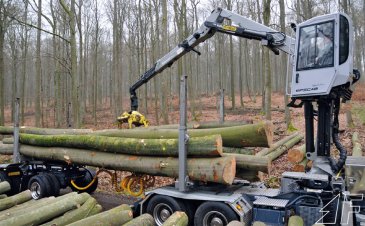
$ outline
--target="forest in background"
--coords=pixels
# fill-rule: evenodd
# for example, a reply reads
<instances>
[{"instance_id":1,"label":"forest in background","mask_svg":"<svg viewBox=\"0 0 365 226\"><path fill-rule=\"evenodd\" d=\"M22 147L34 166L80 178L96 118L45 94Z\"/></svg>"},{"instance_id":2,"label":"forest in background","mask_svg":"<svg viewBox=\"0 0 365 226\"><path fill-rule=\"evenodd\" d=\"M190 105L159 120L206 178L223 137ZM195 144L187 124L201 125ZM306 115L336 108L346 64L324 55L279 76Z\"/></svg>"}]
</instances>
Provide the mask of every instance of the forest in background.
<instances>
[{"instance_id":1,"label":"forest in background","mask_svg":"<svg viewBox=\"0 0 365 226\"><path fill-rule=\"evenodd\" d=\"M21 125L28 109L33 109L35 126L42 127L47 118L53 118L52 127L82 127L86 115L91 115L93 122L97 124L97 109L109 106L110 113L115 118L122 112L129 109L129 87L161 57L191 34L199 27L214 8L219 7L225 8L280 31L291 35L290 22L299 23L315 16L339 11L348 13L353 20L355 37L354 64L364 76L365 48L365 0L226 0L222 1L208 0L104 0L0 0L0 80L0 125L12 120L4 113L6 108L14 109L14 99L19 96L21 103ZM139 111L147 114L151 109L155 109L155 122L165 124L169 122L169 112L173 110L173 98L178 95L179 79L181 75L189 75L189 109L194 118L202 108L199 100L201 96L214 95L224 88L233 108L244 108L243 96L247 97L256 102L256 96L263 96L261 105L267 119L271 119L271 92L285 93L285 80L287 56L283 54L276 56L258 42L221 34L217 34L196 48L203 54L189 53L171 67L139 89L138 94L140 101ZM240 97L236 104L235 94ZM283 97L283 106L287 99Z\"/></svg>"}]
</instances>

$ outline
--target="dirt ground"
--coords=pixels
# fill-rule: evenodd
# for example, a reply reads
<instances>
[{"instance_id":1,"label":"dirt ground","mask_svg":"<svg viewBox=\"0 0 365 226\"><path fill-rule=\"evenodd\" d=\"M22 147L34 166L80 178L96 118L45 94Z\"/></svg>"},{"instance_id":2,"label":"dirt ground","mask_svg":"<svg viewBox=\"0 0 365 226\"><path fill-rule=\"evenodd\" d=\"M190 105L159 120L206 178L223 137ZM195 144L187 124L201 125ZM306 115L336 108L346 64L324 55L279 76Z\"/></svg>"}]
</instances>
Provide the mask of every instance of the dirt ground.
<instances>
[{"instance_id":1,"label":"dirt ground","mask_svg":"<svg viewBox=\"0 0 365 226\"><path fill-rule=\"evenodd\" d=\"M343 105L340 114L340 128L341 132L340 137L342 142L350 154L352 147L351 138L354 131L360 132L360 142L365 152L365 118L358 111L364 109L365 99L365 84L359 84L356 88L352 101ZM236 108L232 110L231 102L227 96L225 100L226 105L225 120L230 121L253 120L254 122L264 120L264 116L261 109L261 97L257 96L255 102L253 97L245 97L243 101L244 106L240 105L239 96L236 96ZM137 199L123 194L116 192L111 184L111 180L109 176L102 173L99 178L99 184L97 192L94 195L106 210L122 203L131 204ZM195 103L195 114L194 119L198 121L219 121L218 102L218 96L201 96ZM274 142L289 134L286 128L284 117L284 102L283 95L275 92L272 96L272 121L275 127L274 134ZM82 128L100 129L115 128L117 127L115 119L112 115L109 107L106 105L102 108L98 109L97 115L98 121L95 126L92 121L91 113L85 115L85 123ZM285 153L273 162L270 176L265 174L263 178L278 177L285 171L291 171L292 164L287 161L287 154ZM290 109L292 121L295 129L304 133L304 125L303 108ZM179 122L179 117L178 98L174 97L170 107L169 122L171 124ZM152 99L148 113L142 112L149 120L151 125L156 125L154 109L152 107L154 102ZM27 113L25 126L34 126L34 113L31 109L27 109ZM156 187L170 184L175 181L171 178L158 177L156 181ZM46 111L48 116L44 123L49 127L53 126L52 107ZM351 110L354 123L354 127L349 127L346 118L345 111ZM11 126L10 115L10 109L6 110L7 119L6 124ZM125 172L118 172L118 177L121 178L131 173ZM189 111L188 116L190 122L193 118L193 114ZM128 105L129 101L125 100L125 109L129 109ZM4 162L9 159L2 157ZM190 103L190 110L194 103ZM336 150L332 154L337 155ZM261 148L256 148L257 152Z\"/></svg>"}]
</instances>

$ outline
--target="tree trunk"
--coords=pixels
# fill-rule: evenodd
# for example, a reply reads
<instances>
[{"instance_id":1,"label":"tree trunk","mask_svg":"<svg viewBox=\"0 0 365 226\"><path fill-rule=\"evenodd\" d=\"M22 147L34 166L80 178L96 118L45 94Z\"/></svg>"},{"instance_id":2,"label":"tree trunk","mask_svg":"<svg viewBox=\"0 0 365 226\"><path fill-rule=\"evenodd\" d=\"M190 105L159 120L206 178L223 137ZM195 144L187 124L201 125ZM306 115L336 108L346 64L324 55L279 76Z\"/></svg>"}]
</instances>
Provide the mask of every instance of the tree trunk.
<instances>
[{"instance_id":1,"label":"tree trunk","mask_svg":"<svg viewBox=\"0 0 365 226\"><path fill-rule=\"evenodd\" d=\"M138 155L157 156L168 156L166 157L178 156L178 147L179 143L178 139L145 139L125 138L82 135L48 135L48 136L28 134L20 134L20 143L29 145L47 147L64 147L86 149L96 150L104 152ZM188 156L204 156L206 157L221 156L223 152L222 149L222 140L220 135L210 135L212 136L190 138L188 144Z\"/></svg>"},{"instance_id":2,"label":"tree trunk","mask_svg":"<svg viewBox=\"0 0 365 226\"><path fill-rule=\"evenodd\" d=\"M103 225L118 226L123 225L133 219L133 214L131 209L128 205L124 204L122 205L109 210L92 216L78 221L68 225L71 226L86 226L84 225L92 226Z\"/></svg>"},{"instance_id":3,"label":"tree trunk","mask_svg":"<svg viewBox=\"0 0 365 226\"><path fill-rule=\"evenodd\" d=\"M5 198L0 200L0 211L4 210L19 204L23 203L32 199L31 192L28 190L27 190L20 193L10 197ZM6 224L9 225L13 225L11 224Z\"/></svg>"},{"instance_id":4,"label":"tree trunk","mask_svg":"<svg viewBox=\"0 0 365 226\"><path fill-rule=\"evenodd\" d=\"M295 145L303 139L303 135L295 137L284 144L276 149L276 150L272 152L267 155L264 156L267 157L272 161L279 157L280 156L286 151Z\"/></svg>"},{"instance_id":5,"label":"tree trunk","mask_svg":"<svg viewBox=\"0 0 365 226\"><path fill-rule=\"evenodd\" d=\"M236 169L239 170L255 171L259 171L267 173L270 173L271 161L269 158L256 156L237 154L232 154L226 153L228 154L223 154L223 156L228 157L234 157L236 160Z\"/></svg>"},{"instance_id":6,"label":"tree trunk","mask_svg":"<svg viewBox=\"0 0 365 226\"><path fill-rule=\"evenodd\" d=\"M122 226L153 226L155 225L155 221L153 217L149 214L145 213L147 214L143 214L138 217L133 219Z\"/></svg>"},{"instance_id":7,"label":"tree trunk","mask_svg":"<svg viewBox=\"0 0 365 226\"><path fill-rule=\"evenodd\" d=\"M188 224L188 217L186 213L179 211L177 211L169 217L163 224L163 226L187 226Z\"/></svg>"},{"instance_id":8,"label":"tree trunk","mask_svg":"<svg viewBox=\"0 0 365 226\"><path fill-rule=\"evenodd\" d=\"M221 134L223 141L223 146L232 147L267 147L271 146L273 136L272 131L273 126L272 123L267 121L255 124L251 124L240 126L229 127L223 128L205 129L193 130L188 130L189 137L209 136L207 135ZM116 137L128 137L144 139L155 139L164 138L169 139L178 137L178 131L165 130L153 129L145 129L145 133L140 130L117 130L97 131L92 134L98 135Z\"/></svg>"},{"instance_id":9,"label":"tree trunk","mask_svg":"<svg viewBox=\"0 0 365 226\"><path fill-rule=\"evenodd\" d=\"M63 214L68 211L76 208L86 202L86 200L90 198L90 195L86 193L77 194L65 197L66 198L61 199L56 202L45 205L41 207L35 208L29 211L18 216L15 216L5 220L0 221L0 225L38 225L42 223L46 222L54 218Z\"/></svg>"},{"instance_id":10,"label":"tree trunk","mask_svg":"<svg viewBox=\"0 0 365 226\"><path fill-rule=\"evenodd\" d=\"M235 221L228 222L230 223L226 226L245 226L245 223L240 222L235 220Z\"/></svg>"},{"instance_id":11,"label":"tree trunk","mask_svg":"<svg viewBox=\"0 0 365 226\"><path fill-rule=\"evenodd\" d=\"M91 215L91 212L96 205L97 203L95 199L91 197L82 205L82 206L76 209L69 212L67 212L62 216L56 218L42 225L43 226L53 226L55 225L60 226L67 225L93 215L98 214L94 211Z\"/></svg>"},{"instance_id":12,"label":"tree trunk","mask_svg":"<svg viewBox=\"0 0 365 226\"><path fill-rule=\"evenodd\" d=\"M11 186L10 186L9 182L5 181L1 182L0 183L0 194L6 193L7 192L11 190Z\"/></svg>"},{"instance_id":13,"label":"tree trunk","mask_svg":"<svg viewBox=\"0 0 365 226\"><path fill-rule=\"evenodd\" d=\"M263 156L267 155L275 150L281 146L282 146L287 142L296 137L299 136L303 137L303 135L302 135L298 133L298 132L286 137L275 143L269 148L265 148L260 151L254 155L259 156Z\"/></svg>"},{"instance_id":14,"label":"tree trunk","mask_svg":"<svg viewBox=\"0 0 365 226\"><path fill-rule=\"evenodd\" d=\"M20 153L26 156L41 159L64 161L71 163L80 164L117 170L131 171L131 172L172 177L178 177L178 159L169 157L165 158L161 157L150 157L96 152L81 149L61 148L51 148L37 147L25 145L21 145L20 149ZM187 164L189 177L193 180L208 181L226 184L231 184L234 178L236 169L236 160L232 157L222 157L218 158L189 158Z\"/></svg>"}]
</instances>

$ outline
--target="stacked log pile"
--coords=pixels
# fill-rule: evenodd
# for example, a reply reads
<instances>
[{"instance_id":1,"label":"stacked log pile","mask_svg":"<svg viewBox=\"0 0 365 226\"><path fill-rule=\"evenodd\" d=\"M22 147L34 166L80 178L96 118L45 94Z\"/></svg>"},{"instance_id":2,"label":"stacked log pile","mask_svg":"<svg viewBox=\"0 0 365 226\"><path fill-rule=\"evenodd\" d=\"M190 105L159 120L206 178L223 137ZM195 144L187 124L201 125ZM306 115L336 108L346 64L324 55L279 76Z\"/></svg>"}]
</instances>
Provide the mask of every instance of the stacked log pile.
<instances>
[{"instance_id":1,"label":"stacked log pile","mask_svg":"<svg viewBox=\"0 0 365 226\"><path fill-rule=\"evenodd\" d=\"M147 213L133 219L132 209L129 205L123 204L107 211L102 212L102 208L93 197L86 193L77 194L76 192L69 193L58 197L49 197L37 200L32 200L31 192L27 190L16 195L8 197L2 194L10 190L10 184L7 182L0 182L0 194L4 196L0 200L0 226L16 225L21 226L31 225L54 226L61 226L66 225L79 226L109 225L142 226L154 226L155 222L152 216ZM174 225L187 226L188 222L187 215L182 212L176 212L168 218L164 225L169 226Z\"/></svg>"},{"instance_id":2,"label":"stacked log pile","mask_svg":"<svg viewBox=\"0 0 365 226\"><path fill-rule=\"evenodd\" d=\"M297 172L305 172L307 168L308 169L311 168L311 161L306 158L306 148L305 143L297 148L292 149L288 151L288 161L292 163L293 165L292 171Z\"/></svg>"},{"instance_id":3,"label":"stacked log pile","mask_svg":"<svg viewBox=\"0 0 365 226\"><path fill-rule=\"evenodd\" d=\"M116 170L122 170L159 176L178 177L178 130L174 127L162 126L156 127L116 130L112 129L95 131L85 130L51 129L28 127L20 127L20 153L28 158L65 161L65 162L99 167ZM271 162L296 143L302 139L302 135L295 134L273 145L272 122L239 125L235 122L227 122L223 124L206 123L198 126L194 125L188 131L189 138L188 147L188 175L191 180L231 184L236 176L246 179L251 179L257 175L258 171L269 173ZM0 154L12 154L13 145L11 139L3 139L4 142L0 142ZM13 132L13 127L0 127L0 134L8 135ZM256 155L246 147L268 147Z\"/></svg>"}]
</instances>

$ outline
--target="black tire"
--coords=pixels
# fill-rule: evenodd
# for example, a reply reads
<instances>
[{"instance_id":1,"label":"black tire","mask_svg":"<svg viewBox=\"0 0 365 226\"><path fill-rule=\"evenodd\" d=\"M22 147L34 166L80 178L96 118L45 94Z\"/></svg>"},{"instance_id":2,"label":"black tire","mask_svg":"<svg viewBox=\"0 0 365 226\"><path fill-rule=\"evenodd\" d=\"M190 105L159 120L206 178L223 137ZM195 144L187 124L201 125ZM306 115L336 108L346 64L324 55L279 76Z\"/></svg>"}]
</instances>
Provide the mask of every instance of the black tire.
<instances>
[{"instance_id":1,"label":"black tire","mask_svg":"<svg viewBox=\"0 0 365 226\"><path fill-rule=\"evenodd\" d=\"M51 191L50 189L49 193L49 196L59 196L60 192L60 184L57 178L54 174L50 173L48 173L44 175L47 177L47 178L50 184Z\"/></svg>"},{"instance_id":2,"label":"black tire","mask_svg":"<svg viewBox=\"0 0 365 226\"><path fill-rule=\"evenodd\" d=\"M205 202L199 206L195 214L194 219L194 226L208 226L212 224L217 225L226 225L230 222L235 220L239 220L238 216L237 215L227 204L219 202L213 202L207 201L209 202Z\"/></svg>"},{"instance_id":3,"label":"black tire","mask_svg":"<svg viewBox=\"0 0 365 226\"><path fill-rule=\"evenodd\" d=\"M161 226L167 219L170 216L175 212L178 211L184 211L185 213L186 209L185 204L181 201L171 197L167 196L160 195L156 195L151 198L152 199L148 202L146 212L150 214L154 217L156 225Z\"/></svg>"},{"instance_id":4,"label":"black tire","mask_svg":"<svg viewBox=\"0 0 365 226\"><path fill-rule=\"evenodd\" d=\"M28 183L28 188L31 192L33 199L41 199L41 198L49 196L51 190L51 186L49 181L45 174L41 174L40 175L36 175L31 178Z\"/></svg>"},{"instance_id":5,"label":"black tire","mask_svg":"<svg viewBox=\"0 0 365 226\"><path fill-rule=\"evenodd\" d=\"M80 178L75 179L74 182L77 186L82 188L87 186L91 183L92 183L90 186L84 189L79 189L76 187L71 184L73 183L70 183L70 186L72 190L80 193L83 192L92 193L97 189L98 183L98 178L95 178L94 182L93 180L96 174L94 171L87 169L83 169L86 171L84 176Z\"/></svg>"}]
</instances>

